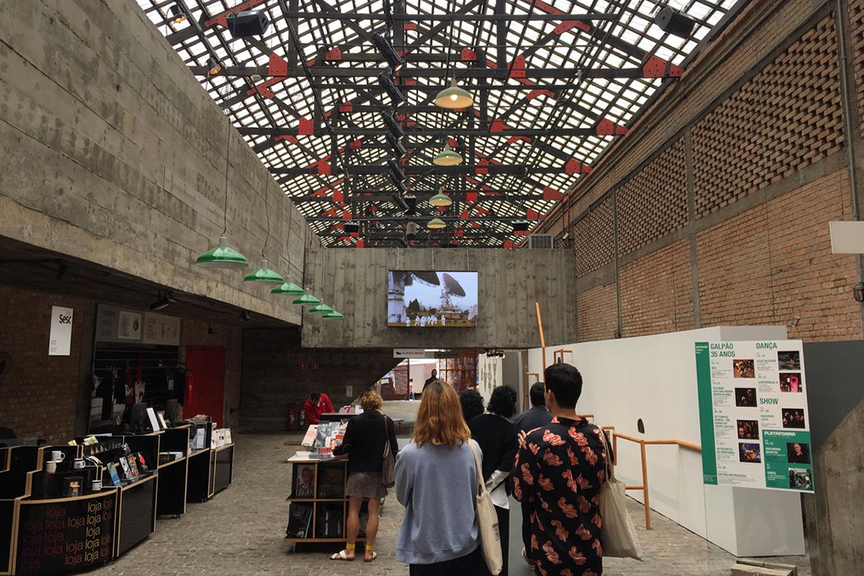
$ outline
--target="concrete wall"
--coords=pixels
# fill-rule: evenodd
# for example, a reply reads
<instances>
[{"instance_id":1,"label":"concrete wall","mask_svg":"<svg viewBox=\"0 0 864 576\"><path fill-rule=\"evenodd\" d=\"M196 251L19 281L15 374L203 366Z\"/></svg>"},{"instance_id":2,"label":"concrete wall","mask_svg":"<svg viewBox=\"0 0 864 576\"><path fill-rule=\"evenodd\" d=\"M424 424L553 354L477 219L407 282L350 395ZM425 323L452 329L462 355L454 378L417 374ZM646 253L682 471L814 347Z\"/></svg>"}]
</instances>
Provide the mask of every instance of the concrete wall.
<instances>
[{"instance_id":1,"label":"concrete wall","mask_svg":"<svg viewBox=\"0 0 864 576\"><path fill-rule=\"evenodd\" d=\"M307 259L307 289L346 316L344 321L332 322L306 316L303 329L303 345L309 347L369 347L523 348L539 345L535 301L540 301L547 343L571 342L575 337L576 319L573 259L568 251L559 250L410 249L331 249ZM478 322L476 328L431 329L387 327L387 270L412 270L473 270L479 273Z\"/></svg>"},{"instance_id":2,"label":"concrete wall","mask_svg":"<svg viewBox=\"0 0 864 576\"><path fill-rule=\"evenodd\" d=\"M301 348L299 329L262 328L245 330L243 336L241 405L241 423L245 431L282 432L286 430L288 406L293 406L298 413L311 392L315 391L327 393L336 409L352 401L401 361L393 358L392 350L360 349L352 350L321 348L315 349ZM345 387L351 387L350 394ZM422 388L422 380L417 387Z\"/></svg>"},{"instance_id":3,"label":"concrete wall","mask_svg":"<svg viewBox=\"0 0 864 576\"><path fill-rule=\"evenodd\" d=\"M61 253L89 261L184 292L204 296L291 323L299 323L298 310L285 299L273 299L259 286L243 285L240 271L204 271L192 264L197 256L215 245L223 229L223 209L225 200L226 140L231 142L227 225L231 244L258 266L267 235L266 203L271 227L267 253L274 269L301 278L306 224L241 137L229 127L227 118L201 87L172 48L132 0L80 1L19 0L0 3L0 163L8 168L0 171L0 234Z\"/></svg>"}]
</instances>

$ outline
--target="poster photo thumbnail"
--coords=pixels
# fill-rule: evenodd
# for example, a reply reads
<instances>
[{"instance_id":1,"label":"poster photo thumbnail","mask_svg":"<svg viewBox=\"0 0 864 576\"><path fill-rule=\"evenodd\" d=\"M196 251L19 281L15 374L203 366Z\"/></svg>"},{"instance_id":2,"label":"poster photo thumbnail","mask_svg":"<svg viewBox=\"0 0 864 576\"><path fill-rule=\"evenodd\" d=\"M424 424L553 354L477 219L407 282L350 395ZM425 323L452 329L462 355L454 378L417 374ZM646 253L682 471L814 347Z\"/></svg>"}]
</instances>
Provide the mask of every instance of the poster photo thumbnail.
<instances>
[{"instance_id":1,"label":"poster photo thumbnail","mask_svg":"<svg viewBox=\"0 0 864 576\"><path fill-rule=\"evenodd\" d=\"M478 319L478 272L442 271L390 270L388 277L387 327L433 328L446 328L475 327Z\"/></svg>"}]
</instances>

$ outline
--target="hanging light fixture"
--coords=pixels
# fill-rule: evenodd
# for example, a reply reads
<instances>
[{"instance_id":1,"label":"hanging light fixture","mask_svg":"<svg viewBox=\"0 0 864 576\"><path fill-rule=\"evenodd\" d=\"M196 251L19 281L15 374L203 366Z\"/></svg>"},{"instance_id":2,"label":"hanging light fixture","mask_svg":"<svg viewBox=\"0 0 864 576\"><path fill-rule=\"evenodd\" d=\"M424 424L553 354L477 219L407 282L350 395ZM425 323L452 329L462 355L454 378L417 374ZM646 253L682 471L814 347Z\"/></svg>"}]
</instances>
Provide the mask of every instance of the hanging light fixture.
<instances>
[{"instance_id":1,"label":"hanging light fixture","mask_svg":"<svg viewBox=\"0 0 864 576\"><path fill-rule=\"evenodd\" d=\"M441 229L446 227L446 223L441 219L436 217L431 220L427 223L427 229Z\"/></svg>"},{"instance_id":2,"label":"hanging light fixture","mask_svg":"<svg viewBox=\"0 0 864 576\"><path fill-rule=\"evenodd\" d=\"M452 200L450 197L443 193L443 187L439 192L432 196L428 201L430 205L438 207L447 207L452 205Z\"/></svg>"},{"instance_id":3,"label":"hanging light fixture","mask_svg":"<svg viewBox=\"0 0 864 576\"><path fill-rule=\"evenodd\" d=\"M186 20L186 17L185 13L179 5L175 4L170 7L170 11L172 19L172 24L179 24Z\"/></svg>"},{"instance_id":4,"label":"hanging light fixture","mask_svg":"<svg viewBox=\"0 0 864 576\"><path fill-rule=\"evenodd\" d=\"M230 163L230 129L231 131L230 119L226 119L228 130L226 141L225 198L223 214L223 231L220 237L218 246L206 252L197 258L196 264L209 268L234 269L240 269L245 268L248 264L247 258L232 248L228 246L227 237L227 214L228 192L228 174Z\"/></svg>"},{"instance_id":5,"label":"hanging light fixture","mask_svg":"<svg viewBox=\"0 0 864 576\"><path fill-rule=\"evenodd\" d=\"M267 225L267 233L262 251L262 264L260 268L244 277L244 282L266 282L282 284L284 280L279 274L269 268L269 263L266 257L266 250L270 237L270 225L268 196L269 188L269 177L265 182L264 198L265 206L265 213Z\"/></svg>"},{"instance_id":6,"label":"hanging light fixture","mask_svg":"<svg viewBox=\"0 0 864 576\"><path fill-rule=\"evenodd\" d=\"M450 87L446 88L438 93L435 100L436 106L447 109L460 109L472 106L474 102L472 95L467 91L458 86L455 76L452 80Z\"/></svg>"},{"instance_id":7,"label":"hanging light fixture","mask_svg":"<svg viewBox=\"0 0 864 576\"><path fill-rule=\"evenodd\" d=\"M330 312L324 313L322 317L325 319L343 319L344 317L342 314L334 310Z\"/></svg>"},{"instance_id":8,"label":"hanging light fixture","mask_svg":"<svg viewBox=\"0 0 864 576\"><path fill-rule=\"evenodd\" d=\"M395 84L389 74L381 72L378 76L378 81L381 88L387 93L391 100L393 107L398 107L406 101L405 97Z\"/></svg>"},{"instance_id":9,"label":"hanging light fixture","mask_svg":"<svg viewBox=\"0 0 864 576\"><path fill-rule=\"evenodd\" d=\"M389 65L394 71L398 71L403 66L403 62L399 55L397 54L392 45L385 37L378 33L374 33L372 36L373 43L378 50L382 55Z\"/></svg>"},{"instance_id":10,"label":"hanging light fixture","mask_svg":"<svg viewBox=\"0 0 864 576\"><path fill-rule=\"evenodd\" d=\"M222 65L219 61L212 57L207 60L208 75L213 76L219 74L222 70Z\"/></svg>"},{"instance_id":11,"label":"hanging light fixture","mask_svg":"<svg viewBox=\"0 0 864 576\"><path fill-rule=\"evenodd\" d=\"M309 312L314 313L329 313L335 311L326 304L321 303L309 309Z\"/></svg>"},{"instance_id":12,"label":"hanging light fixture","mask_svg":"<svg viewBox=\"0 0 864 576\"><path fill-rule=\"evenodd\" d=\"M433 164L439 166L455 166L461 164L463 160L462 156L457 152L453 150L449 147L449 143L447 143L442 151L434 157Z\"/></svg>"},{"instance_id":13,"label":"hanging light fixture","mask_svg":"<svg viewBox=\"0 0 864 576\"><path fill-rule=\"evenodd\" d=\"M276 287L271 290L271 294L278 295L289 295L300 296L304 295L304 290L296 284L290 282L286 282Z\"/></svg>"},{"instance_id":14,"label":"hanging light fixture","mask_svg":"<svg viewBox=\"0 0 864 576\"><path fill-rule=\"evenodd\" d=\"M313 306L321 303L319 299L310 294L305 294L293 300L293 304L302 305L311 305Z\"/></svg>"}]
</instances>

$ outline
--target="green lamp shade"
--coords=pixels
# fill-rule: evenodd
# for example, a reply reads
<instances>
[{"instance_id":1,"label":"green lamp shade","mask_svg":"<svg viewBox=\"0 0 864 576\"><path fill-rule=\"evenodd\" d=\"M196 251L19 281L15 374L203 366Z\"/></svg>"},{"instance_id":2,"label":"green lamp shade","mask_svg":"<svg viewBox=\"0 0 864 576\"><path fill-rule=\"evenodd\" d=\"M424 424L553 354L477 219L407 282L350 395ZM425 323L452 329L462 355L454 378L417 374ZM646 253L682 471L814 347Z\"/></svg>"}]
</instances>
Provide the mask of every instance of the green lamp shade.
<instances>
[{"instance_id":1,"label":"green lamp shade","mask_svg":"<svg viewBox=\"0 0 864 576\"><path fill-rule=\"evenodd\" d=\"M280 295L287 295L302 296L304 293L303 289L295 284L288 282L286 282L276 287L271 290L271 294Z\"/></svg>"},{"instance_id":2,"label":"green lamp shade","mask_svg":"<svg viewBox=\"0 0 864 576\"><path fill-rule=\"evenodd\" d=\"M310 294L305 294L293 300L293 304L304 305L316 305L321 303L319 299Z\"/></svg>"},{"instance_id":3,"label":"green lamp shade","mask_svg":"<svg viewBox=\"0 0 864 576\"><path fill-rule=\"evenodd\" d=\"M340 313L336 311L331 311L331 312L324 313L322 317L326 319L341 319L345 317Z\"/></svg>"},{"instance_id":4,"label":"green lamp shade","mask_svg":"<svg viewBox=\"0 0 864 576\"><path fill-rule=\"evenodd\" d=\"M309 310L309 312L314 313L328 313L333 312L333 309L326 304L320 303Z\"/></svg>"},{"instance_id":5,"label":"green lamp shade","mask_svg":"<svg viewBox=\"0 0 864 576\"><path fill-rule=\"evenodd\" d=\"M446 227L446 223L439 218L434 218L427 223L427 228L432 229L441 229Z\"/></svg>"},{"instance_id":6,"label":"green lamp shade","mask_svg":"<svg viewBox=\"0 0 864 576\"><path fill-rule=\"evenodd\" d=\"M224 235L219 238L219 245L198 257L195 263L208 268L235 269L240 269L248 266L248 260L244 256L227 245L227 239Z\"/></svg>"},{"instance_id":7,"label":"green lamp shade","mask_svg":"<svg viewBox=\"0 0 864 576\"><path fill-rule=\"evenodd\" d=\"M452 81L451 86L439 92L435 100L435 104L439 107L447 109L460 109L469 107L473 105L474 99L470 93L458 86L454 77Z\"/></svg>"},{"instance_id":8,"label":"green lamp shade","mask_svg":"<svg viewBox=\"0 0 864 576\"><path fill-rule=\"evenodd\" d=\"M283 283L284 279L278 274L269 268L269 263L266 259L262 261L262 267L244 277L244 282L260 282Z\"/></svg>"},{"instance_id":9,"label":"green lamp shade","mask_svg":"<svg viewBox=\"0 0 864 576\"><path fill-rule=\"evenodd\" d=\"M444 150L435 156L432 163L437 166L455 166L461 164L463 160L462 156L457 152L453 151L447 144L444 149Z\"/></svg>"},{"instance_id":10,"label":"green lamp shade","mask_svg":"<svg viewBox=\"0 0 864 576\"><path fill-rule=\"evenodd\" d=\"M448 196L440 192L431 197L428 201L430 205L438 207L446 207L452 205L452 199Z\"/></svg>"}]
</instances>

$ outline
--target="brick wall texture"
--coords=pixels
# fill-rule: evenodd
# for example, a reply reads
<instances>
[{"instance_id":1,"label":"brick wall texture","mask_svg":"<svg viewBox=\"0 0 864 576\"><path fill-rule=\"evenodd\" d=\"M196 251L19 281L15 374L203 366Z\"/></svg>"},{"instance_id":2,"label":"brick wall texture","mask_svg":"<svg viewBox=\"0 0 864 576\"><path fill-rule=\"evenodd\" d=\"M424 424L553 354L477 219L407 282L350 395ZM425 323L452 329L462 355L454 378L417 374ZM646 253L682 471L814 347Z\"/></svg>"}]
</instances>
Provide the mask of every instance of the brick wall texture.
<instances>
[{"instance_id":1,"label":"brick wall texture","mask_svg":"<svg viewBox=\"0 0 864 576\"><path fill-rule=\"evenodd\" d=\"M66 441L74 436L77 391L80 383L81 341L86 308L94 306L88 302L74 297L58 296L0 285L0 351L11 355L11 364L0 378L0 426L12 429L18 437L39 437L51 442ZM48 356L52 306L70 307L74 309L70 356Z\"/></svg>"},{"instance_id":2,"label":"brick wall texture","mask_svg":"<svg viewBox=\"0 0 864 576\"><path fill-rule=\"evenodd\" d=\"M837 36L833 16L816 19L784 48L771 51L783 38L765 32L791 31L811 14L813 6L789 1L747 38L747 65L733 73L725 61L716 69L727 86L739 84L698 117L668 119L679 131L672 134L662 123L653 125L643 141L610 162L612 166L582 201L573 237L578 276L578 333L580 341L613 338L619 317L614 279L617 264L622 337L635 336L719 325L789 325L789 337L825 341L861 338L860 306L850 292L857 279L854 256L831 254L828 222L852 219L845 144ZM864 117L864 0L849 0L849 16L857 100L856 121ZM687 113L719 90L718 79L707 77L687 94ZM617 263L612 253L616 216L619 246ZM616 190L617 216L610 196ZM656 144L653 153L644 142ZM693 264L698 282L694 290ZM691 262L694 245L697 261Z\"/></svg>"}]
</instances>

